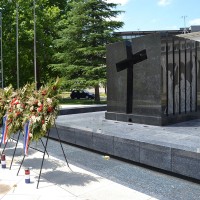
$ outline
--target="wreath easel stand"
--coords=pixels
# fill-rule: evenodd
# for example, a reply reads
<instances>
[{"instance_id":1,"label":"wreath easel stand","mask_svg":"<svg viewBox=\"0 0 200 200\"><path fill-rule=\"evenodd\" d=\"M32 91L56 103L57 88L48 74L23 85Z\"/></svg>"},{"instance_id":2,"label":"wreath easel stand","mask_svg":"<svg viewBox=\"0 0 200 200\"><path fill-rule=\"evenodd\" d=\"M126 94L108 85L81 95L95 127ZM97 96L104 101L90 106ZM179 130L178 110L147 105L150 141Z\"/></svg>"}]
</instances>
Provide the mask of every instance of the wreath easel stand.
<instances>
[{"instance_id":1,"label":"wreath easel stand","mask_svg":"<svg viewBox=\"0 0 200 200\"><path fill-rule=\"evenodd\" d=\"M44 150L43 152L41 151L43 154L42 162L40 168L39 176L38 178L37 187L36 186L37 190L40 182L40 180L42 171L44 162L45 156L47 152L47 148L49 137L50 130L48 130L46 137L46 142L44 146ZM60 137L56 124L54 124L58 138L60 146L62 150L63 155L67 164L67 165L71 171L72 171L67 160L66 154L65 154L64 150ZM22 166L25 159L26 155L24 155L19 167L17 174L17 176L18 176Z\"/></svg>"},{"instance_id":2,"label":"wreath easel stand","mask_svg":"<svg viewBox=\"0 0 200 200\"><path fill-rule=\"evenodd\" d=\"M14 150L11 161L9 169L11 170L15 155L19 140L20 139L21 131L20 132L19 130L18 135L16 140L14 137L9 138L11 139L15 141L16 141L15 147ZM8 139L7 142L6 142L2 151L2 155L3 154L7 146L8 142ZM43 153L43 151L39 149L35 148L31 146L30 147L30 148L38 151ZM43 139L40 139L41 142L43 147L45 147L44 144L45 143L41 140ZM49 155L47 151L46 152L46 153L48 156L49 158Z\"/></svg>"}]
</instances>

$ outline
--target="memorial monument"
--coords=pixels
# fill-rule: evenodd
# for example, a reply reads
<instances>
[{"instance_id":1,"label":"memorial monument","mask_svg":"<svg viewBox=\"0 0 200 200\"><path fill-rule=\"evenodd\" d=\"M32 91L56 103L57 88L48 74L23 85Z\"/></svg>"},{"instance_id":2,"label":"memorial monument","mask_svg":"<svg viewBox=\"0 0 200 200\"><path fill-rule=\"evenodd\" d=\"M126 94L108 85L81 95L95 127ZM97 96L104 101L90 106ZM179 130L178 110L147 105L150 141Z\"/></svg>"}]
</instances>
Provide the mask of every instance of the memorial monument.
<instances>
[{"instance_id":1,"label":"memorial monument","mask_svg":"<svg viewBox=\"0 0 200 200\"><path fill-rule=\"evenodd\" d=\"M199 71L200 61L200 32L185 34L174 36L162 35L158 33L135 38L131 42L125 41L115 43L107 45L107 53L106 57L107 61L107 106L106 119L128 122L156 125L165 125L197 118L200 116L200 75Z\"/></svg>"}]
</instances>

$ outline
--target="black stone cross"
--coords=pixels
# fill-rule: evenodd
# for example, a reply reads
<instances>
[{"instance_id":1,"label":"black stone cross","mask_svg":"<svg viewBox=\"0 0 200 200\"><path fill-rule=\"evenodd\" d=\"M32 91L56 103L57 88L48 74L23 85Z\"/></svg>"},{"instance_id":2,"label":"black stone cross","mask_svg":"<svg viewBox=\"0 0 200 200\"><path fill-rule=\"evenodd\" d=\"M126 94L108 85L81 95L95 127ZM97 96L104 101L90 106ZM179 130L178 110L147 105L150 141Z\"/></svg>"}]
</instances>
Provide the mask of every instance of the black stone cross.
<instances>
[{"instance_id":1,"label":"black stone cross","mask_svg":"<svg viewBox=\"0 0 200 200\"><path fill-rule=\"evenodd\" d=\"M147 57L146 50L144 50L140 51L135 54L132 54L132 49L130 45L128 43L127 45L127 59L121 61L117 63L116 62L116 66L117 72L119 72L123 70L127 69L127 102L126 113L132 113L132 109L133 93L133 65L137 63L141 62L147 59Z\"/></svg>"}]
</instances>

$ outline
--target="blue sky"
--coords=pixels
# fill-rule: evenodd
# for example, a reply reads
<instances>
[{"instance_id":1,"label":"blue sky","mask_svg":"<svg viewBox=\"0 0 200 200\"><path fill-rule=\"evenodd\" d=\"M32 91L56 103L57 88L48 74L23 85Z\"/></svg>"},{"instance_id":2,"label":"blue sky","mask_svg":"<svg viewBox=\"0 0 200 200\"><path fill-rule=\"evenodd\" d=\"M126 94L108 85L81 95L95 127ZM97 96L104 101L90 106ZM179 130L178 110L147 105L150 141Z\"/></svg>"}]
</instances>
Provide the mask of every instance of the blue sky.
<instances>
[{"instance_id":1,"label":"blue sky","mask_svg":"<svg viewBox=\"0 0 200 200\"><path fill-rule=\"evenodd\" d=\"M119 16L118 17L119 20L124 22L125 24L123 28L118 31L136 31L141 30L139 31L146 30L173 30L178 29L184 26L184 20L183 16L186 16L185 21L186 27L190 27L192 25L200 25L200 0L108 0L106 1L121 4L118 6L118 10L122 10L126 12Z\"/></svg>"}]
</instances>

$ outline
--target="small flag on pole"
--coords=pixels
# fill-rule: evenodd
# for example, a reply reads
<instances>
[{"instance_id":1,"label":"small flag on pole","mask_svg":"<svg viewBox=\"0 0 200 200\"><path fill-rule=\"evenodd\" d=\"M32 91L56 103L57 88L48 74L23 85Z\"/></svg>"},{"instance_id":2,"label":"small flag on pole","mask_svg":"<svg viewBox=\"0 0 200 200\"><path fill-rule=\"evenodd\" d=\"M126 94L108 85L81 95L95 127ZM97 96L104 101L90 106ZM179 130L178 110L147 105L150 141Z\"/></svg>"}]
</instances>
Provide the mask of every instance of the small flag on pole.
<instances>
[{"instance_id":1,"label":"small flag on pole","mask_svg":"<svg viewBox=\"0 0 200 200\"><path fill-rule=\"evenodd\" d=\"M2 133L1 143L5 144L7 141L8 127L7 115L6 114L3 118L3 122Z\"/></svg>"},{"instance_id":2,"label":"small flag on pole","mask_svg":"<svg viewBox=\"0 0 200 200\"><path fill-rule=\"evenodd\" d=\"M25 171L25 183L30 183L30 168L26 168Z\"/></svg>"},{"instance_id":3,"label":"small flag on pole","mask_svg":"<svg viewBox=\"0 0 200 200\"><path fill-rule=\"evenodd\" d=\"M29 121L25 124L24 129L24 154L27 155L28 153L28 149L30 137L30 130L31 122Z\"/></svg>"},{"instance_id":4,"label":"small flag on pole","mask_svg":"<svg viewBox=\"0 0 200 200\"><path fill-rule=\"evenodd\" d=\"M2 168L6 168L6 159L5 154L2 154L1 157L1 162Z\"/></svg>"}]
</instances>

